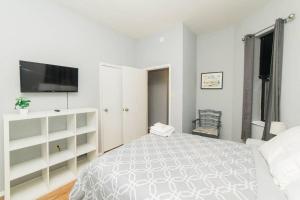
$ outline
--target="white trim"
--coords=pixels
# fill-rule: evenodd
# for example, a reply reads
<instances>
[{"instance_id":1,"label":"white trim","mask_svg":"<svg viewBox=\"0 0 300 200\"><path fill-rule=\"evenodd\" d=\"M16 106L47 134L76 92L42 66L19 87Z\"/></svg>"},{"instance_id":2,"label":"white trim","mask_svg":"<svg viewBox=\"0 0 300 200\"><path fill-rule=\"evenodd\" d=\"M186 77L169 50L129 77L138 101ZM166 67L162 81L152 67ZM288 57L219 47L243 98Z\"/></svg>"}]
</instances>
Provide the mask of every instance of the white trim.
<instances>
[{"instance_id":1,"label":"white trim","mask_svg":"<svg viewBox=\"0 0 300 200\"><path fill-rule=\"evenodd\" d=\"M104 62L100 62L99 68L101 66L116 68L120 69L124 67L128 67L135 68L135 67L123 65L117 65Z\"/></svg>"},{"instance_id":2,"label":"white trim","mask_svg":"<svg viewBox=\"0 0 300 200\"><path fill-rule=\"evenodd\" d=\"M162 69L169 69L169 89L168 93L169 91L168 98L168 123L170 126L172 114L171 104L172 100L171 96L172 92L172 69L170 64L165 64L163 65L155 66L145 67L144 69L148 71L152 71Z\"/></svg>"},{"instance_id":3,"label":"white trim","mask_svg":"<svg viewBox=\"0 0 300 200\"><path fill-rule=\"evenodd\" d=\"M99 152L97 156L97 157L101 157L104 153L103 152ZM101 151L102 151L102 150L101 149Z\"/></svg>"},{"instance_id":4,"label":"white trim","mask_svg":"<svg viewBox=\"0 0 300 200\"><path fill-rule=\"evenodd\" d=\"M148 71L156 70L161 69L166 69L167 68L171 70L171 65L169 64L163 64L165 65L151 66L145 67L144 69Z\"/></svg>"}]
</instances>

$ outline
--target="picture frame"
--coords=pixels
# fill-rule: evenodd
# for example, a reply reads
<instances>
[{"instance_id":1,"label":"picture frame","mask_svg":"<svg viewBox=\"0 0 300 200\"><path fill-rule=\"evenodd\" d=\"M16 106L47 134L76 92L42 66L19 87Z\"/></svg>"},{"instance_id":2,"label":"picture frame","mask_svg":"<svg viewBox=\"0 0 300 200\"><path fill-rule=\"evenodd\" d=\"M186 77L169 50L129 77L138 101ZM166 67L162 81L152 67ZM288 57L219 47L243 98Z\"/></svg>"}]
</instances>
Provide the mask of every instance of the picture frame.
<instances>
[{"instance_id":1,"label":"picture frame","mask_svg":"<svg viewBox=\"0 0 300 200\"><path fill-rule=\"evenodd\" d=\"M208 72L206 73L201 73L201 89L223 89L223 72Z\"/></svg>"}]
</instances>

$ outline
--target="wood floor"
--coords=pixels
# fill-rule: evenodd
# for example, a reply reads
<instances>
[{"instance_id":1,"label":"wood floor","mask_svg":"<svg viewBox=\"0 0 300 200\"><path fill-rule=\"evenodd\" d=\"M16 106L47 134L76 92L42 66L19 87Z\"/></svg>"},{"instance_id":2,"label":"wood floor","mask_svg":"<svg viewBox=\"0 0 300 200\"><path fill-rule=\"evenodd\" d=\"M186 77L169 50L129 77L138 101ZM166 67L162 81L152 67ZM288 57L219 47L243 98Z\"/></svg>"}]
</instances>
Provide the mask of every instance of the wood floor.
<instances>
[{"instance_id":1,"label":"wood floor","mask_svg":"<svg viewBox=\"0 0 300 200\"><path fill-rule=\"evenodd\" d=\"M65 185L50 193L45 195L45 196L40 197L38 200L69 200L69 194L71 191L74 185L76 180L73 181ZM0 197L0 200L4 200L4 197Z\"/></svg>"},{"instance_id":2,"label":"wood floor","mask_svg":"<svg viewBox=\"0 0 300 200\"><path fill-rule=\"evenodd\" d=\"M75 182L76 181L73 181L68 184L48 194L38 199L39 200L68 200L69 198L69 194Z\"/></svg>"}]
</instances>

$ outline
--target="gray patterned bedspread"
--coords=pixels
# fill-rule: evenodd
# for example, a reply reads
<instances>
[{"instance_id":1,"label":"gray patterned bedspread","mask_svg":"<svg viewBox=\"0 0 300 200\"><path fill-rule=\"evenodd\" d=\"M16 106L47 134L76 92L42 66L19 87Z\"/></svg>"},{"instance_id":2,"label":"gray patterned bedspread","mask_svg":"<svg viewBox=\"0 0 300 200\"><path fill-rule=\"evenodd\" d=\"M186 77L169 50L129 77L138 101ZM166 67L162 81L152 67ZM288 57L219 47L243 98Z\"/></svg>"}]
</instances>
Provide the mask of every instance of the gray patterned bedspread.
<instances>
[{"instance_id":1,"label":"gray patterned bedspread","mask_svg":"<svg viewBox=\"0 0 300 200\"><path fill-rule=\"evenodd\" d=\"M154 135L147 135L143 137L103 155L91 163L86 169L82 171L70 195L70 200L171 200L256 200L256 184L255 167L253 153L249 147L245 145L228 141L206 138L189 134L174 134L169 137L162 137Z\"/></svg>"}]
</instances>

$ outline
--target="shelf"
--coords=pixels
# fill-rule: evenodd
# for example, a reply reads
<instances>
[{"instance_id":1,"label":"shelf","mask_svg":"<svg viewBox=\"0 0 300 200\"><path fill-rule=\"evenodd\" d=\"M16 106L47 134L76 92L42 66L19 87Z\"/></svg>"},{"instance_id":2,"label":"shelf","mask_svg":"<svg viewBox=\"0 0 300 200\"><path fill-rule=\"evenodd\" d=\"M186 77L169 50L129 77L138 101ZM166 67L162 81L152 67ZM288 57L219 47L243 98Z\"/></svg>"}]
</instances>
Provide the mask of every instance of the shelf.
<instances>
[{"instance_id":1,"label":"shelf","mask_svg":"<svg viewBox=\"0 0 300 200\"><path fill-rule=\"evenodd\" d=\"M75 157L71 150L66 150L64 151L59 152L52 154L50 154L49 163L50 166L66 161L71 159Z\"/></svg>"},{"instance_id":2,"label":"shelf","mask_svg":"<svg viewBox=\"0 0 300 200\"><path fill-rule=\"evenodd\" d=\"M75 176L70 169L66 166L59 168L52 171L50 171L50 190L53 190L58 188L59 187L72 181L76 178Z\"/></svg>"},{"instance_id":3,"label":"shelf","mask_svg":"<svg viewBox=\"0 0 300 200\"><path fill-rule=\"evenodd\" d=\"M77 171L79 172L84 169L89 165L90 161L87 157L83 158L78 159L77 164Z\"/></svg>"},{"instance_id":4,"label":"shelf","mask_svg":"<svg viewBox=\"0 0 300 200\"><path fill-rule=\"evenodd\" d=\"M47 193L48 192L48 188L46 183L43 179L42 177L37 177L39 178L36 178L18 185L11 188L11 199L14 200L24 200L24 198L27 199L36 199L41 196Z\"/></svg>"},{"instance_id":5,"label":"shelf","mask_svg":"<svg viewBox=\"0 0 300 200\"><path fill-rule=\"evenodd\" d=\"M83 144L85 145L81 145L77 147L77 156L79 156L93 151L96 150L96 146L91 144Z\"/></svg>"},{"instance_id":6,"label":"shelf","mask_svg":"<svg viewBox=\"0 0 300 200\"><path fill-rule=\"evenodd\" d=\"M5 115L3 116L4 122L4 150L5 174L5 198L13 200L36 199L76 179L77 171L86 167L93 159L97 157L98 143L98 113L97 109L91 108L83 108L79 109L70 109L59 112L50 111L40 112L31 112L26 115L20 115L16 113ZM79 157L84 159L77 159Z\"/></svg>"},{"instance_id":7,"label":"shelf","mask_svg":"<svg viewBox=\"0 0 300 200\"><path fill-rule=\"evenodd\" d=\"M26 138L10 141L9 150L12 151L20 149L37 145L46 143L47 140L45 135L37 135L39 136L34 136Z\"/></svg>"},{"instance_id":8,"label":"shelf","mask_svg":"<svg viewBox=\"0 0 300 200\"><path fill-rule=\"evenodd\" d=\"M67 138L74 136L74 133L72 131L64 130L66 131L62 131L51 133L49 135L49 142L55 141Z\"/></svg>"},{"instance_id":9,"label":"shelf","mask_svg":"<svg viewBox=\"0 0 300 200\"><path fill-rule=\"evenodd\" d=\"M11 168L10 180L13 180L24 176L38 171L46 168L47 167L47 163L42 158L39 158L35 159L20 163L21 164L13 165Z\"/></svg>"},{"instance_id":10,"label":"shelf","mask_svg":"<svg viewBox=\"0 0 300 200\"><path fill-rule=\"evenodd\" d=\"M21 115L17 112L9 114L6 114L3 116L5 121L16 121L28 119L44 118L47 117L67 115L85 113L97 113L97 109L93 108L80 108L78 109L63 109L59 111L61 112L56 112L53 110L49 111L37 112L30 112L26 115Z\"/></svg>"},{"instance_id":11,"label":"shelf","mask_svg":"<svg viewBox=\"0 0 300 200\"><path fill-rule=\"evenodd\" d=\"M95 132L96 130L96 128L94 127L79 127L81 128L77 128L76 133L77 135L86 134L91 132Z\"/></svg>"}]
</instances>

